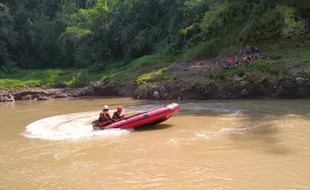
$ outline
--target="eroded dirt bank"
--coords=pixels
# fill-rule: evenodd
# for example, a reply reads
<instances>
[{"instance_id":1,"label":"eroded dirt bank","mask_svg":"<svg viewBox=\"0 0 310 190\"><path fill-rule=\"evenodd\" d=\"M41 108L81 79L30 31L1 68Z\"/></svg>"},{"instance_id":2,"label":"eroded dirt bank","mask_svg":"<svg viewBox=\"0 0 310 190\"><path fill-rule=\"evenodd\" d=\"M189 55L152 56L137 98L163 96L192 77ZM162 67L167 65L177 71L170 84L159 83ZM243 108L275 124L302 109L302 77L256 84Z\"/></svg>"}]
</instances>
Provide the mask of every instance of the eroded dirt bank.
<instances>
[{"instance_id":1,"label":"eroded dirt bank","mask_svg":"<svg viewBox=\"0 0 310 190\"><path fill-rule=\"evenodd\" d=\"M165 70L162 74L174 76L169 80L153 82L147 82L138 86L133 83L127 83L120 85L108 80L100 84L100 82L97 87L102 94L109 94L123 96L131 96L138 99L159 99L163 100L184 99L193 99L197 100L214 99L236 99L259 98L310 98L310 66L307 64L302 64L292 61L287 64L283 64L272 70L256 70L249 72L237 72L229 75L223 76L223 69L222 65L211 61L201 60L203 61L193 61L175 65ZM265 64L263 63L255 63L258 64Z\"/></svg>"},{"instance_id":2,"label":"eroded dirt bank","mask_svg":"<svg viewBox=\"0 0 310 190\"><path fill-rule=\"evenodd\" d=\"M259 98L310 98L310 66L307 64L301 64L293 61L289 64L285 64L273 71L264 71L260 70L248 72L230 73L223 75L223 67L213 61L202 60L200 61L191 61L181 64L177 64L164 70L161 75L167 75L172 76L167 80L159 80L152 82L146 82L138 86L135 81L126 81L121 83L112 79L106 80L102 82L96 82L87 87L74 89L27 89L6 91L0 92L0 102L20 100L47 100L55 98L80 97L83 96L109 96L132 97L139 99L153 99L164 100L187 99L203 100L208 99L236 99Z\"/></svg>"}]
</instances>

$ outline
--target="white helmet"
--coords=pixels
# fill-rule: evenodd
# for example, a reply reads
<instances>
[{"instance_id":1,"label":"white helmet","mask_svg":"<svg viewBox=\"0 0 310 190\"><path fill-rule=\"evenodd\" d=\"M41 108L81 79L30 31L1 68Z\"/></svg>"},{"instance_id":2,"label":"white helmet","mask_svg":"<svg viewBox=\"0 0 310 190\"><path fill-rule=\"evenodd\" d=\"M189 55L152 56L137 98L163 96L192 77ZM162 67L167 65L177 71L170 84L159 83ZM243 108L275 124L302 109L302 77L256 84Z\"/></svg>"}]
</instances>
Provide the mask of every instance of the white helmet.
<instances>
[{"instance_id":1,"label":"white helmet","mask_svg":"<svg viewBox=\"0 0 310 190\"><path fill-rule=\"evenodd\" d=\"M105 110L109 110L109 107L106 105L104 105L103 109Z\"/></svg>"}]
</instances>

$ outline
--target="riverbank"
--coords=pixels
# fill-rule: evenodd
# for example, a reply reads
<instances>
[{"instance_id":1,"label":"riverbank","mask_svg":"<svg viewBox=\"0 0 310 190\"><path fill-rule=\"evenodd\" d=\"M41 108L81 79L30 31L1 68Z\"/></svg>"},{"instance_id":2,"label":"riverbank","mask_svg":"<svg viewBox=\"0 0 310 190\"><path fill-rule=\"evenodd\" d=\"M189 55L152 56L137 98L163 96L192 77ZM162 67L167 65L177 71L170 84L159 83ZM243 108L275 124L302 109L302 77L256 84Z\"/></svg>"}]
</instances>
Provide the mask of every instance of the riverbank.
<instances>
[{"instance_id":1,"label":"riverbank","mask_svg":"<svg viewBox=\"0 0 310 190\"><path fill-rule=\"evenodd\" d=\"M153 72L140 75L138 71L132 74L122 75L107 78L101 81L91 83L91 85L79 88L61 88L53 89L33 88L6 90L0 92L0 102L20 100L47 100L57 98L66 98L86 96L109 96L132 97L138 99L177 100L184 100L193 99L197 100L218 99L237 99L260 98L310 98L310 65L292 61L285 63L280 61L255 63L234 68L230 70L226 70L210 61L203 60L197 61L197 60L179 64L173 65L165 69L160 69L160 72Z\"/></svg>"},{"instance_id":2,"label":"riverbank","mask_svg":"<svg viewBox=\"0 0 310 190\"><path fill-rule=\"evenodd\" d=\"M226 54L211 58L203 58L186 61L169 62L169 60L154 55L146 56L135 60L126 65L111 69L104 69L104 72L93 74L87 72L87 70L72 71L53 70L32 72L28 70L25 75L17 74L9 79L1 79L4 80L16 80L25 84L25 86L9 84L9 88L3 88L0 92L0 102L20 100L47 100L55 98L59 98L89 96L108 96L131 97L138 99L175 100L184 100L193 99L197 100L218 99L281 98L310 98L310 51L305 49L302 51L291 51L290 55L286 51L276 54L278 59L274 60L254 61L250 64L245 63L237 65L230 69L224 69L224 63L229 54ZM26 84L37 84L32 86Z\"/></svg>"},{"instance_id":3,"label":"riverbank","mask_svg":"<svg viewBox=\"0 0 310 190\"><path fill-rule=\"evenodd\" d=\"M17 100L35 100L33 101L42 100L48 100L58 98L65 98L76 97L87 96L92 95L90 90L88 89L90 88L77 88L71 89L73 88L57 89L50 89L32 88L28 88L30 89L9 90L0 92L0 102L9 102Z\"/></svg>"},{"instance_id":4,"label":"riverbank","mask_svg":"<svg viewBox=\"0 0 310 190\"><path fill-rule=\"evenodd\" d=\"M181 99L185 100L192 99L198 100L215 99L238 99L261 98L310 98L310 65L292 61L285 63L280 61L270 62L254 63L250 65L246 65L230 70L225 70L219 66L214 65L210 62L201 60L184 63L183 65L178 65L162 70L160 74L154 74L139 85L126 83L121 86L113 79L99 83L98 89L104 94L124 96L132 96L138 99L147 99L168 100Z\"/></svg>"},{"instance_id":5,"label":"riverbank","mask_svg":"<svg viewBox=\"0 0 310 190\"><path fill-rule=\"evenodd\" d=\"M236 75L228 77L224 79L207 79L202 75L194 76L184 76L180 78L176 78L166 81L145 83L140 86L132 83L118 84L113 81L107 80L98 84L80 88L46 89L36 88L13 90L0 91L0 102L6 102L18 100L46 100L58 98L69 98L87 96L109 96L132 97L138 99L177 100L184 100L193 99L197 100L218 99L228 99L273 98L310 98L310 73L297 73L288 75L284 73L276 75L269 73L258 72L254 74L247 74L241 77Z\"/></svg>"},{"instance_id":6,"label":"riverbank","mask_svg":"<svg viewBox=\"0 0 310 190\"><path fill-rule=\"evenodd\" d=\"M291 48L284 45L282 49L278 47L274 49L270 48L262 51L264 56L270 54L277 55L275 60L254 61L249 64L244 63L233 66L231 69L224 69L225 60L235 55L234 53L223 53L217 57L196 59L174 63L156 67L156 64L152 64L153 68L141 68L135 71L131 70L105 79L96 85L96 92L104 94L135 97L133 98L140 99L175 100L175 99L184 100L193 99L197 100L218 99L244 99L267 98L310 98L310 51L306 49Z\"/></svg>"}]
</instances>

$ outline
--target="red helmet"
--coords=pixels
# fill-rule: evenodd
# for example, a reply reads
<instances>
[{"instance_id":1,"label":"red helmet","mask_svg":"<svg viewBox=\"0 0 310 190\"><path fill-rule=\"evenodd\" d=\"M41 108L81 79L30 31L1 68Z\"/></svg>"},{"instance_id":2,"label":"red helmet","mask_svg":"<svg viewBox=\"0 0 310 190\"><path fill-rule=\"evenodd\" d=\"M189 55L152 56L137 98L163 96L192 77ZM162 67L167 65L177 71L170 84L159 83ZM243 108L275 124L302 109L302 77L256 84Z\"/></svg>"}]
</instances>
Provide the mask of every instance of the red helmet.
<instances>
[{"instance_id":1,"label":"red helmet","mask_svg":"<svg viewBox=\"0 0 310 190\"><path fill-rule=\"evenodd\" d=\"M117 111L122 111L122 107L120 106L118 106L117 109Z\"/></svg>"}]
</instances>

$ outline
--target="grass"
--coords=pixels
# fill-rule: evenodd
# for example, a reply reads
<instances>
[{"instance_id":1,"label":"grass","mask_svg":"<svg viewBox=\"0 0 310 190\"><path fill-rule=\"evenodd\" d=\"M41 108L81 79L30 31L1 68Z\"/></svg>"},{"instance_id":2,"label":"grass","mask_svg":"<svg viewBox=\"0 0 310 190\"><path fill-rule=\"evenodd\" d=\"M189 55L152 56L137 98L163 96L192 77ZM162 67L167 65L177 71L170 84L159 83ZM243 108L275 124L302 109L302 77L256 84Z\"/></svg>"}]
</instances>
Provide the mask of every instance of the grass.
<instances>
[{"instance_id":1,"label":"grass","mask_svg":"<svg viewBox=\"0 0 310 190\"><path fill-rule=\"evenodd\" d=\"M289 40L283 42L279 42L275 44L266 44L256 45L261 49L261 53L264 57L268 57L270 54L276 56L277 60L273 61L253 62L252 64L240 66L229 70L223 70L218 72L213 75L217 78L224 79L236 75L241 77L248 73L259 72L277 74L280 72L283 65L288 63L293 60L297 60L302 64L310 64L310 45L309 40L304 42L296 41L287 41ZM237 46L227 47L226 50L221 52L220 54L224 54L223 52L227 53L232 54L232 52L237 52L238 48Z\"/></svg>"},{"instance_id":2,"label":"grass","mask_svg":"<svg viewBox=\"0 0 310 190\"><path fill-rule=\"evenodd\" d=\"M56 86L73 87L90 84L91 81L101 80L99 79L103 76L101 74L97 74L93 75L89 74L86 69L77 70L75 69L59 69L37 70L21 70L17 69L14 73L0 73L0 89L15 89L35 87L40 87L47 88Z\"/></svg>"},{"instance_id":3,"label":"grass","mask_svg":"<svg viewBox=\"0 0 310 190\"><path fill-rule=\"evenodd\" d=\"M309 64L310 62L310 50L302 52L300 52L298 53L297 57L300 62L304 64Z\"/></svg>"},{"instance_id":4,"label":"grass","mask_svg":"<svg viewBox=\"0 0 310 190\"><path fill-rule=\"evenodd\" d=\"M151 55L147 55L136 59L132 61L127 65L124 67L127 69L136 69L147 66L152 65L152 64L165 61L163 57L162 59L160 56Z\"/></svg>"},{"instance_id":5,"label":"grass","mask_svg":"<svg viewBox=\"0 0 310 190\"><path fill-rule=\"evenodd\" d=\"M168 60L159 56L152 55L148 55L136 59L125 65L123 65L117 68L114 67L110 69L104 69L109 71L110 72L106 72L104 76L101 80L112 79L118 82L122 82L135 81L137 80L142 82L144 77L138 76L142 73L147 75L147 73L155 69L161 69L167 65Z\"/></svg>"},{"instance_id":6,"label":"grass","mask_svg":"<svg viewBox=\"0 0 310 190\"><path fill-rule=\"evenodd\" d=\"M57 86L64 87L77 87L85 85L89 85L91 82L98 81L103 81L107 79L113 79L118 82L122 82L135 81L139 74L137 71L142 69L141 73L145 71L147 72L152 69L152 66L156 66L161 67L166 64L165 59L158 56L153 55L149 55L138 58L132 61L127 64L123 64L123 62L117 62L111 63L106 66L101 68L95 73L91 72L87 69L56 69L34 70L26 70L14 69L14 72L6 73L0 72L0 90L11 89L16 89L36 87L48 88Z\"/></svg>"},{"instance_id":7,"label":"grass","mask_svg":"<svg viewBox=\"0 0 310 190\"><path fill-rule=\"evenodd\" d=\"M257 45L257 47L260 47L261 53L266 56L269 54L272 54L279 57L286 58L292 58L303 59L308 57L309 59L310 47L310 40L308 41L297 41L291 40L293 41L288 41L280 42L273 44L269 44Z\"/></svg>"},{"instance_id":8,"label":"grass","mask_svg":"<svg viewBox=\"0 0 310 190\"><path fill-rule=\"evenodd\" d=\"M136 59L126 64L122 61L116 62L111 62L103 64L99 64L90 70L88 69L57 69L35 70L23 70L15 69L15 72L7 73L0 72L0 90L37 87L49 88L57 86L62 87L78 87L84 85L88 85L92 82L97 81L102 81L109 79L120 83L135 82L138 86L146 82L165 81L178 76L171 74L162 73L163 69L167 68L168 64L172 64L170 59L163 58L158 55L147 55ZM306 64L310 63L310 43L305 42L300 46L300 42L278 42L280 43L269 45L257 45L261 50L263 56L267 56L270 54L276 55L279 59L275 61L271 61L257 62L253 64L241 66L230 70L224 70L208 75L209 77L224 79L235 75L242 76L247 73L260 72L265 72L277 74L281 69L282 65L291 58L299 60L301 64ZM208 41L210 42L200 44L184 52L177 60L189 60L197 57L201 55L210 54L205 52L211 50L216 41ZM239 49L237 46L231 46L219 52L219 55L230 52L231 53Z\"/></svg>"},{"instance_id":9,"label":"grass","mask_svg":"<svg viewBox=\"0 0 310 190\"><path fill-rule=\"evenodd\" d=\"M223 70L213 74L213 76L223 79L229 77L236 75L241 76L247 73L260 72L272 73L276 74L280 71L282 66L285 62L285 58L296 58L302 63L310 63L310 50L305 49L297 43L286 42L272 45L262 45L261 52L266 57L270 54L277 56L279 59L275 61L254 62L253 64L240 66L231 70ZM105 79L112 78L120 82L129 81L135 81L137 85L140 85L147 82L164 81L168 80L172 78L176 78L177 76L169 74L163 74L162 71L166 66L167 68L167 63L162 59L155 56L145 56L135 60L124 66L117 69L113 68L108 74L104 75L103 80ZM199 44L188 50L177 59L177 61L193 59L205 53L202 52L208 51L208 49L212 48L215 41L210 41L207 43L203 43ZM231 54L239 52L240 48L237 46L231 46L218 52L220 56L221 55ZM140 73L136 72L137 69L148 68L155 65L159 65L159 68L155 69L148 69L147 71ZM158 64L163 61L165 63L162 65Z\"/></svg>"},{"instance_id":10,"label":"grass","mask_svg":"<svg viewBox=\"0 0 310 190\"><path fill-rule=\"evenodd\" d=\"M180 55L180 60L177 61L185 61L193 59L200 55L200 53L204 50L206 46L205 43L199 43L199 44L185 51L184 54L183 53L181 57Z\"/></svg>"},{"instance_id":11,"label":"grass","mask_svg":"<svg viewBox=\"0 0 310 190\"><path fill-rule=\"evenodd\" d=\"M12 89L25 88L37 87L41 86L40 81L41 80L30 80L24 81L13 79L0 79L0 90L8 89Z\"/></svg>"},{"instance_id":12,"label":"grass","mask_svg":"<svg viewBox=\"0 0 310 190\"><path fill-rule=\"evenodd\" d=\"M171 79L174 78L179 78L176 74L168 73L163 73L162 71L167 68L160 68L160 69L152 71L148 73L143 74L137 77L136 80L136 84L139 85L144 84L142 83L153 82L166 81Z\"/></svg>"},{"instance_id":13,"label":"grass","mask_svg":"<svg viewBox=\"0 0 310 190\"><path fill-rule=\"evenodd\" d=\"M160 69L153 71L149 73L148 73L138 76L136 81L137 85L140 85L146 82L152 82L156 81L156 76L160 75L162 74L162 70L164 69Z\"/></svg>"},{"instance_id":14,"label":"grass","mask_svg":"<svg viewBox=\"0 0 310 190\"><path fill-rule=\"evenodd\" d=\"M245 65L230 69L231 70L222 70L215 74L215 78L218 78L223 80L230 77L235 76L243 77L244 75L253 73L258 72L275 74L279 74L284 63L284 61L280 59L281 60L272 61L268 61L268 60L261 62L254 62L248 65Z\"/></svg>"},{"instance_id":15,"label":"grass","mask_svg":"<svg viewBox=\"0 0 310 190\"><path fill-rule=\"evenodd\" d=\"M185 50L183 54L179 56L179 58L175 60L178 61L186 61L194 59L201 56L207 57L211 57L216 55L218 50L217 51L216 44L218 43L218 39L213 39L215 40L210 40L206 42L202 42L189 49Z\"/></svg>"}]
</instances>

